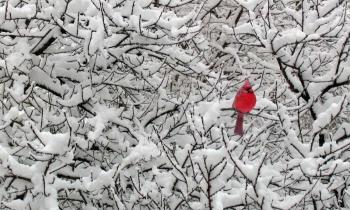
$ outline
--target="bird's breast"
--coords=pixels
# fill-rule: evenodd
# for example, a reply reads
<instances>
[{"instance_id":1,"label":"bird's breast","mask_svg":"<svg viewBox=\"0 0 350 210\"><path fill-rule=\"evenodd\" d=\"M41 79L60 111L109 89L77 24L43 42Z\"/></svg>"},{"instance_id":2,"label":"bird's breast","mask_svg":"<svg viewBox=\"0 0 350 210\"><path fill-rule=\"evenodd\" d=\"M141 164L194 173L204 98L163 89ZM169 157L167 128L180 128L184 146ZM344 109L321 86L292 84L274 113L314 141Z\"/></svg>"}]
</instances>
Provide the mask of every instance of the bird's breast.
<instances>
[{"instance_id":1,"label":"bird's breast","mask_svg":"<svg viewBox=\"0 0 350 210\"><path fill-rule=\"evenodd\" d=\"M234 105L233 109L234 108L238 111L243 113L247 113L251 111L254 107L256 103L256 97L254 93L244 93L240 94L235 97Z\"/></svg>"}]
</instances>

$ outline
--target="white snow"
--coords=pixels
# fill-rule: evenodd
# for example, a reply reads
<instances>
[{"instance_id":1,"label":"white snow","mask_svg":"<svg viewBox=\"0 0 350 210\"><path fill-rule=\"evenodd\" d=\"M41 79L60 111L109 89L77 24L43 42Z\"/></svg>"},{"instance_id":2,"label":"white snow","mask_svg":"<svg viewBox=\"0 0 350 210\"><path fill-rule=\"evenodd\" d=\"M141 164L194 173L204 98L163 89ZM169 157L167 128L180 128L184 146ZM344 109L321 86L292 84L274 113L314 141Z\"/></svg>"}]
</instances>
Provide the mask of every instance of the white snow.
<instances>
[{"instance_id":1,"label":"white snow","mask_svg":"<svg viewBox=\"0 0 350 210\"><path fill-rule=\"evenodd\" d=\"M323 129L324 128L336 117L343 107L344 105L345 98L343 98L343 99L341 102L337 103L333 103L324 111L320 113L317 117L317 118L313 123L313 132L316 133Z\"/></svg>"}]
</instances>

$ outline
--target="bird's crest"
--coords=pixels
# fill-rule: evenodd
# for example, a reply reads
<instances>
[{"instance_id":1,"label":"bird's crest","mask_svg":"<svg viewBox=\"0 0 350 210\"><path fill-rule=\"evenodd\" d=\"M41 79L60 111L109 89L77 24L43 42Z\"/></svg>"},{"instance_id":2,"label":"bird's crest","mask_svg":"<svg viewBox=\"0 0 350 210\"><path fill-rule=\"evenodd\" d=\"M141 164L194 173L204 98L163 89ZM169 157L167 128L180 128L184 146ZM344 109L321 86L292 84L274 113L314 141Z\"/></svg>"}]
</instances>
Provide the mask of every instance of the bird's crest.
<instances>
[{"instance_id":1,"label":"bird's crest","mask_svg":"<svg viewBox=\"0 0 350 210\"><path fill-rule=\"evenodd\" d=\"M247 90L247 89L251 89L252 87L248 79L244 81L246 82L244 83L243 88Z\"/></svg>"}]
</instances>

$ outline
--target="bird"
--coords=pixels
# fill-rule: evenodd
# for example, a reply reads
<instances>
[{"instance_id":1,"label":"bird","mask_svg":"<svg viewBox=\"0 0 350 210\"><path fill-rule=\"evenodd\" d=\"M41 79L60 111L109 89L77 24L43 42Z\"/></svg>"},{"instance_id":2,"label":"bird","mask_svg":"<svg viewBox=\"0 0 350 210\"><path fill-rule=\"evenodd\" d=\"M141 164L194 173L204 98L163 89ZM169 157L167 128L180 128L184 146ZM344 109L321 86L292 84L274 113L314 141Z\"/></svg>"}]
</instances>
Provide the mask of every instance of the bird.
<instances>
[{"instance_id":1,"label":"bird","mask_svg":"<svg viewBox=\"0 0 350 210\"><path fill-rule=\"evenodd\" d=\"M233 108L237 111L237 118L235 127L234 132L235 135L238 135L243 136L243 124L244 114L248 113L255 107L256 101L256 96L248 79L246 79L244 85L238 90L233 102L232 107Z\"/></svg>"}]
</instances>

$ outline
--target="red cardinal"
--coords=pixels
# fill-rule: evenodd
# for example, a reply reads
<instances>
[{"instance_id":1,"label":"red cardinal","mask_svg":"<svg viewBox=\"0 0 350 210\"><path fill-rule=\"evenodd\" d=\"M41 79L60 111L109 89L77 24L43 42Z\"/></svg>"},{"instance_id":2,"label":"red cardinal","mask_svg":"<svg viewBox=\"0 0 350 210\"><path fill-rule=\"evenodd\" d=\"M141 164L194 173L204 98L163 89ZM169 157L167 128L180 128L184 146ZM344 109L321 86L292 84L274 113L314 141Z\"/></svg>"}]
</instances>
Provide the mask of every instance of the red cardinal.
<instances>
[{"instance_id":1,"label":"red cardinal","mask_svg":"<svg viewBox=\"0 0 350 210\"><path fill-rule=\"evenodd\" d=\"M247 79L244 84L238 91L236 95L233 103L232 106L238 113L234 134L243 136L243 121L244 115L245 113L249 113L254 107L256 103L256 97L253 90L251 85L248 79Z\"/></svg>"}]
</instances>

